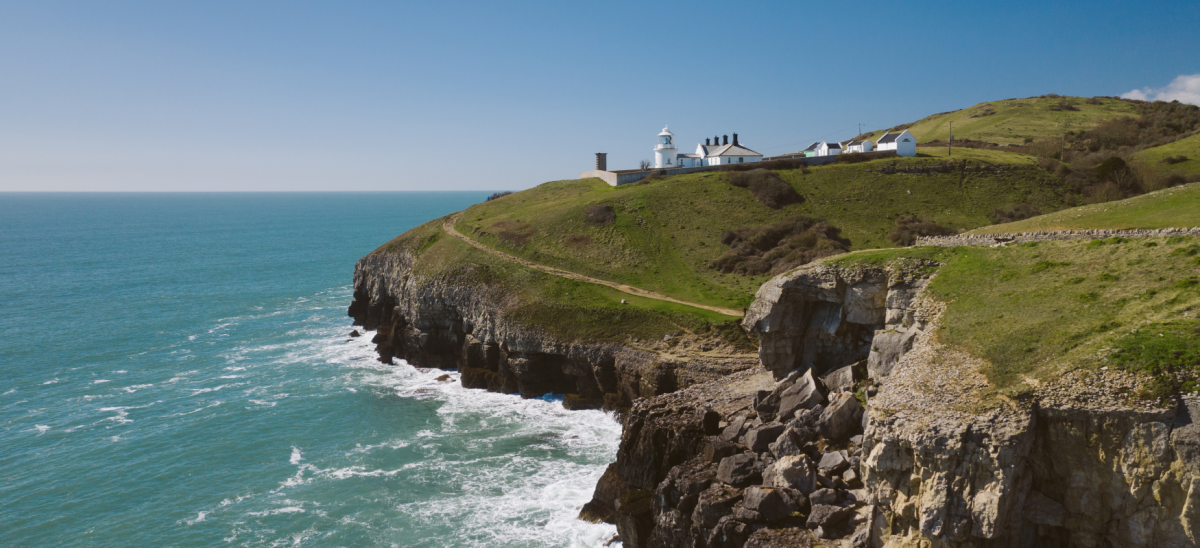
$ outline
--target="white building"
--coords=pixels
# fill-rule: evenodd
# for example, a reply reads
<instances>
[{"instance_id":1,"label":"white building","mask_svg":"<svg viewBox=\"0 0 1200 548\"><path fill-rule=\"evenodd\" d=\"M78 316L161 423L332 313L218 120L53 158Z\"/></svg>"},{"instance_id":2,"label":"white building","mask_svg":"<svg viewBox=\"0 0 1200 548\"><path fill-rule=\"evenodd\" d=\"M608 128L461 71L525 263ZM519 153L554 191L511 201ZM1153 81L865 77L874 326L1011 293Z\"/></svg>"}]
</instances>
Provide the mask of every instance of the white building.
<instances>
[{"instance_id":1,"label":"white building","mask_svg":"<svg viewBox=\"0 0 1200 548\"><path fill-rule=\"evenodd\" d=\"M874 143L869 140L865 140L861 141L852 141L846 144L844 148L846 153L862 153L871 152L874 147Z\"/></svg>"},{"instance_id":2,"label":"white building","mask_svg":"<svg viewBox=\"0 0 1200 548\"><path fill-rule=\"evenodd\" d=\"M902 133L894 134L887 131L877 142L877 149L881 151L888 150L895 150L899 156L916 156L916 148L917 138L905 129Z\"/></svg>"},{"instance_id":3,"label":"white building","mask_svg":"<svg viewBox=\"0 0 1200 548\"><path fill-rule=\"evenodd\" d=\"M725 134L723 145L720 138L706 139L705 143L697 145L696 152L692 154L679 154L674 144L674 136L666 126L658 136L659 140L655 147L655 168L692 167L757 162L762 160L763 155L740 145L737 133L733 134L733 142L729 143L729 136Z\"/></svg>"},{"instance_id":4,"label":"white building","mask_svg":"<svg viewBox=\"0 0 1200 548\"><path fill-rule=\"evenodd\" d=\"M822 142L815 148L816 156L831 156L840 154L842 150L840 143Z\"/></svg>"}]
</instances>

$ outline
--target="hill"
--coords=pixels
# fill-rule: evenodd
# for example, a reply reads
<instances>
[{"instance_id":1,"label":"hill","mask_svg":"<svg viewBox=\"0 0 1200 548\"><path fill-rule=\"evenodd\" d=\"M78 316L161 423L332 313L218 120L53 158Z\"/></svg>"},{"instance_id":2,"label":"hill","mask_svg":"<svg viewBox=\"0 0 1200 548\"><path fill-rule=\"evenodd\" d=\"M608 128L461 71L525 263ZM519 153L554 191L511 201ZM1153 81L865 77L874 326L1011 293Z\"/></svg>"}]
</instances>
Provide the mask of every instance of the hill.
<instances>
[{"instance_id":1,"label":"hill","mask_svg":"<svg viewBox=\"0 0 1200 548\"><path fill-rule=\"evenodd\" d=\"M1091 129L1103 121L1123 116L1137 116L1136 105L1129 101L1107 98L1062 97L1054 95L985 102L964 109L932 115L912 123L889 128L892 132L908 129L921 143L948 139L950 126L953 121L954 137L998 144L1023 144L1031 140L1057 139L1067 132ZM887 131L882 129L857 137L876 140Z\"/></svg>"},{"instance_id":2,"label":"hill","mask_svg":"<svg viewBox=\"0 0 1200 548\"><path fill-rule=\"evenodd\" d=\"M1149 229L1200 226L1200 182L1184 186L1171 188L1122 200L1073 208L1010 223L989 226L969 231L975 234L990 234L1058 230L1085 229L1129 229L1134 228Z\"/></svg>"},{"instance_id":3,"label":"hill","mask_svg":"<svg viewBox=\"0 0 1200 548\"><path fill-rule=\"evenodd\" d=\"M1134 154L1134 158L1155 169L1172 174L1187 175L1195 175L1200 174L1200 133L1165 145L1149 148Z\"/></svg>"},{"instance_id":4,"label":"hill","mask_svg":"<svg viewBox=\"0 0 1200 548\"><path fill-rule=\"evenodd\" d=\"M862 163L774 171L775 176L803 199L774 209L757 200L752 190L731 185L732 173L712 172L674 176L614 188L596 179L553 182L468 208L456 225L457 230L483 244L537 263L654 291L696 303L737 308L747 306L758 286L776 271L749 268L724 272L713 264L727 254L736 241L757 238L754 243L768 259L776 247L807 238L820 245L854 249L895 246L887 237L901 216L911 215L956 230L988 225L995 209L1026 202L1042 212L1064 208L1069 190L1060 180L1037 166L1031 157L994 151L970 151L956 156L953 164L937 157L874 160ZM795 233L796 241L778 232L791 230L783 225L800 216L822 220L836 231ZM592 209L602 218L588 219Z\"/></svg>"}]
</instances>

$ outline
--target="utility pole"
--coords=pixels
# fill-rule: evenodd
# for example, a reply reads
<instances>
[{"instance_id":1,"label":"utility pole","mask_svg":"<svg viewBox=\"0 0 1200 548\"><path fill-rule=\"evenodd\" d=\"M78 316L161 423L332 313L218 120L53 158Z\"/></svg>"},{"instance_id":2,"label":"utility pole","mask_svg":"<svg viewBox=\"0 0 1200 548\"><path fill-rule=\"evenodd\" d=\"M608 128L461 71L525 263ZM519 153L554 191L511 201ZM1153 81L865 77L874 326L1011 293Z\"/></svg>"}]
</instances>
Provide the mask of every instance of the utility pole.
<instances>
[{"instance_id":1,"label":"utility pole","mask_svg":"<svg viewBox=\"0 0 1200 548\"><path fill-rule=\"evenodd\" d=\"M949 124L949 128L948 151L948 156L952 156L952 124L953 124L952 120Z\"/></svg>"}]
</instances>

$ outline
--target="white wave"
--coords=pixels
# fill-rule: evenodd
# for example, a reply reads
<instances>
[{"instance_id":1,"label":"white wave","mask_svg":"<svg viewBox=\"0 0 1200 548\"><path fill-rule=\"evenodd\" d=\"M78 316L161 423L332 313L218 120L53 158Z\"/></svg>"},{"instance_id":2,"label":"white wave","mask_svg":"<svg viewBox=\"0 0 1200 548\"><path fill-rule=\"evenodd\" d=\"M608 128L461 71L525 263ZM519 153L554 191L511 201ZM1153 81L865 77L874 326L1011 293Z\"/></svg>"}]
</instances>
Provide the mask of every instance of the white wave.
<instances>
[{"instance_id":1,"label":"white wave","mask_svg":"<svg viewBox=\"0 0 1200 548\"><path fill-rule=\"evenodd\" d=\"M139 390L155 386L152 384L140 384L138 385L134 385L124 388L125 391L129 393L133 393Z\"/></svg>"},{"instance_id":2,"label":"white wave","mask_svg":"<svg viewBox=\"0 0 1200 548\"><path fill-rule=\"evenodd\" d=\"M223 370L235 372L238 371L243 371L247 369L244 367L227 367Z\"/></svg>"},{"instance_id":3,"label":"white wave","mask_svg":"<svg viewBox=\"0 0 1200 548\"><path fill-rule=\"evenodd\" d=\"M125 374L128 372L125 370L116 370L118 371L114 371L111 373L118 374Z\"/></svg>"},{"instance_id":4,"label":"white wave","mask_svg":"<svg viewBox=\"0 0 1200 548\"><path fill-rule=\"evenodd\" d=\"M3 393L3 395L8 395L16 392L18 390L14 388L13 389L9 389L9 390Z\"/></svg>"},{"instance_id":5,"label":"white wave","mask_svg":"<svg viewBox=\"0 0 1200 548\"><path fill-rule=\"evenodd\" d=\"M218 377L220 379L233 379L244 378L244 375L223 375Z\"/></svg>"},{"instance_id":6,"label":"white wave","mask_svg":"<svg viewBox=\"0 0 1200 548\"><path fill-rule=\"evenodd\" d=\"M274 407L278 402L271 401L267 401L251 399L250 402L254 404L259 406ZM252 408L247 407L248 410Z\"/></svg>"},{"instance_id":7,"label":"white wave","mask_svg":"<svg viewBox=\"0 0 1200 548\"><path fill-rule=\"evenodd\" d=\"M186 412L168 415L168 417L172 417L185 416L200 412L210 408L219 406L224 402L220 401L215 401L214 403Z\"/></svg>"},{"instance_id":8,"label":"white wave","mask_svg":"<svg viewBox=\"0 0 1200 548\"><path fill-rule=\"evenodd\" d=\"M57 383L61 381L57 377L53 379L42 383L44 385L49 385Z\"/></svg>"},{"instance_id":9,"label":"white wave","mask_svg":"<svg viewBox=\"0 0 1200 548\"><path fill-rule=\"evenodd\" d=\"M289 461L291 465L299 465L302 460L303 460L302 453L299 449L294 446L293 445L291 455Z\"/></svg>"},{"instance_id":10,"label":"white wave","mask_svg":"<svg viewBox=\"0 0 1200 548\"><path fill-rule=\"evenodd\" d=\"M47 432L51 427L46 425L41 425L35 424L35 428L28 431L37 431L41 435Z\"/></svg>"},{"instance_id":11,"label":"white wave","mask_svg":"<svg viewBox=\"0 0 1200 548\"><path fill-rule=\"evenodd\" d=\"M99 384L111 382L110 380L102 379L98 380L96 380L91 383L92 384Z\"/></svg>"}]
</instances>

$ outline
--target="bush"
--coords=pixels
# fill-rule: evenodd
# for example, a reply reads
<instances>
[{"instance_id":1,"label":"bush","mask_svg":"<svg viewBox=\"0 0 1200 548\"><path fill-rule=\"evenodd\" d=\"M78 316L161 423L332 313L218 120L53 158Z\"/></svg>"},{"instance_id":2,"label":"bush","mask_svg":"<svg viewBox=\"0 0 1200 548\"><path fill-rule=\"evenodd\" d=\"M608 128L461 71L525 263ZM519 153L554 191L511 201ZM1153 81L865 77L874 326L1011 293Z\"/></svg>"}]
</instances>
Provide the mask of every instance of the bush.
<instances>
[{"instance_id":1,"label":"bush","mask_svg":"<svg viewBox=\"0 0 1200 548\"><path fill-rule=\"evenodd\" d=\"M1084 192L1086 203L1091 204L1104 203L1124 199L1125 195L1115 183L1107 182L1088 187Z\"/></svg>"},{"instance_id":2,"label":"bush","mask_svg":"<svg viewBox=\"0 0 1200 548\"><path fill-rule=\"evenodd\" d=\"M787 218L771 225L725 230L720 240L731 249L710 264L713 268L723 272L753 275L780 273L818 258L848 251L850 242L840 236L840 230L819 219L801 215Z\"/></svg>"},{"instance_id":3,"label":"bush","mask_svg":"<svg viewBox=\"0 0 1200 548\"><path fill-rule=\"evenodd\" d=\"M584 216L586 221L591 224L598 226L606 225L612 223L615 219L615 211L611 205L603 204L595 204L585 209Z\"/></svg>"},{"instance_id":4,"label":"bush","mask_svg":"<svg viewBox=\"0 0 1200 548\"><path fill-rule=\"evenodd\" d=\"M836 158L836 163L841 164L852 164L865 162L879 159L899 157L896 151L889 150L887 151L877 151L865 153L847 153L839 154Z\"/></svg>"},{"instance_id":5,"label":"bush","mask_svg":"<svg viewBox=\"0 0 1200 548\"><path fill-rule=\"evenodd\" d=\"M918 236L944 236L953 235L957 233L954 229L936 224L935 222L922 220L913 214L897 218L897 226L888 235L888 239L900 246L912 246Z\"/></svg>"},{"instance_id":6,"label":"bush","mask_svg":"<svg viewBox=\"0 0 1200 548\"><path fill-rule=\"evenodd\" d=\"M485 201L489 201L513 194L513 191L503 191L494 193L487 197Z\"/></svg>"},{"instance_id":7,"label":"bush","mask_svg":"<svg viewBox=\"0 0 1200 548\"><path fill-rule=\"evenodd\" d=\"M737 187L746 188L753 194L758 201L771 208L778 209L790 204L803 202L803 198L795 190L792 186L785 181L774 171L759 168L748 171L732 172L728 175L730 184Z\"/></svg>"},{"instance_id":8,"label":"bush","mask_svg":"<svg viewBox=\"0 0 1200 548\"><path fill-rule=\"evenodd\" d=\"M1128 170L1128 165L1123 159L1117 156L1113 156L1105 160L1094 168L1094 172L1097 178L1101 180L1111 180L1119 174Z\"/></svg>"},{"instance_id":9,"label":"bush","mask_svg":"<svg viewBox=\"0 0 1200 548\"><path fill-rule=\"evenodd\" d=\"M1103 104L1103 101L1098 97L1093 97L1088 99L1087 100L1086 98L1085 103L1091 105L1099 105Z\"/></svg>"},{"instance_id":10,"label":"bush","mask_svg":"<svg viewBox=\"0 0 1200 548\"><path fill-rule=\"evenodd\" d=\"M1021 203L1017 204L1011 204L994 210L992 214L993 221L998 224L1013 222L1041 215L1040 211L1029 203Z\"/></svg>"},{"instance_id":11,"label":"bush","mask_svg":"<svg viewBox=\"0 0 1200 548\"><path fill-rule=\"evenodd\" d=\"M1188 157L1181 155L1177 156L1164 158L1158 161L1161 163L1172 165L1188 161Z\"/></svg>"},{"instance_id":12,"label":"bush","mask_svg":"<svg viewBox=\"0 0 1200 548\"><path fill-rule=\"evenodd\" d=\"M1064 99L1051 106L1049 110L1056 111L1077 111L1080 109L1070 101Z\"/></svg>"}]
</instances>

